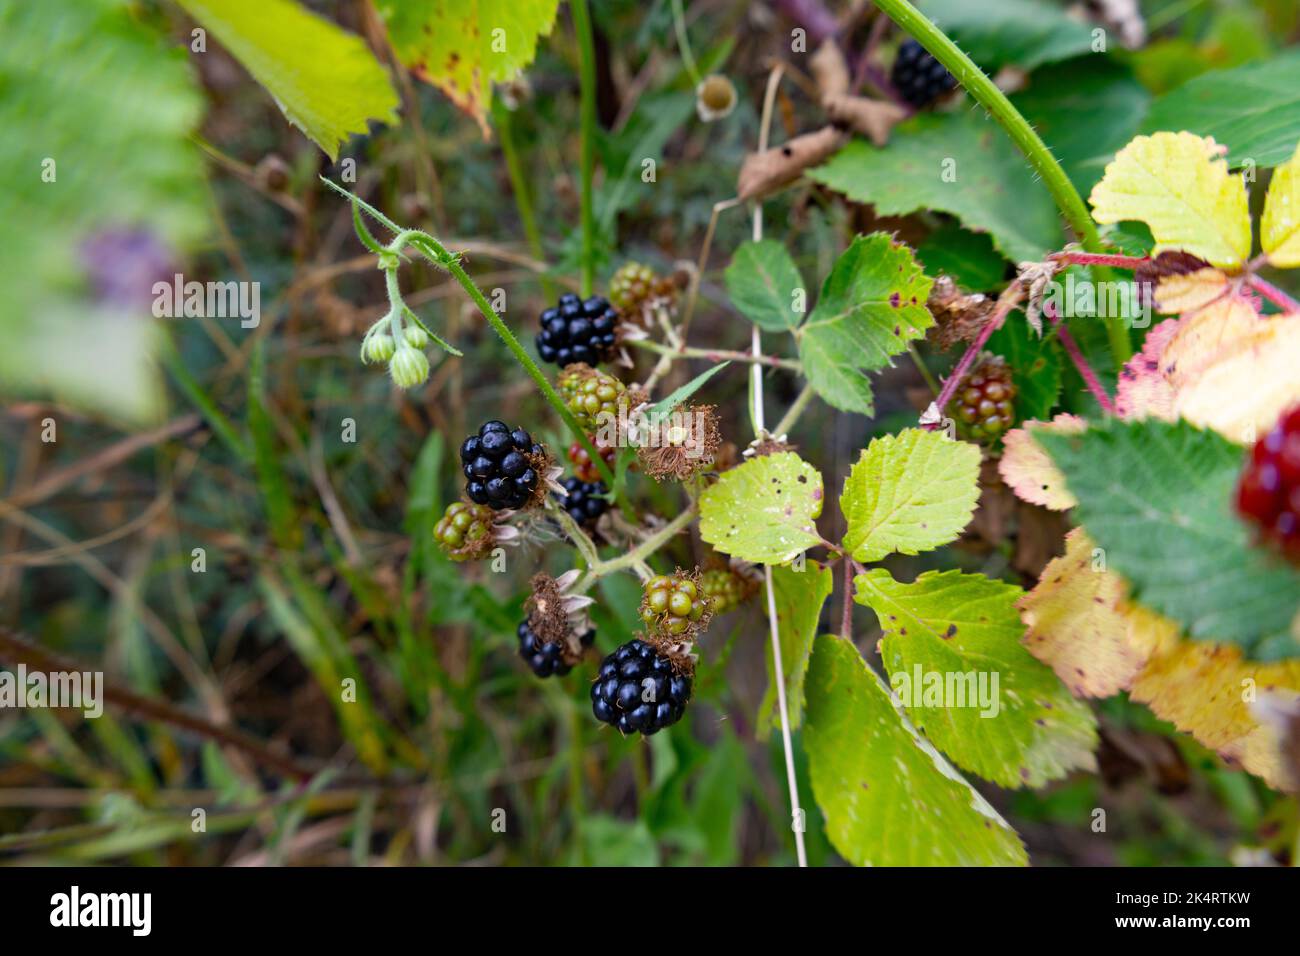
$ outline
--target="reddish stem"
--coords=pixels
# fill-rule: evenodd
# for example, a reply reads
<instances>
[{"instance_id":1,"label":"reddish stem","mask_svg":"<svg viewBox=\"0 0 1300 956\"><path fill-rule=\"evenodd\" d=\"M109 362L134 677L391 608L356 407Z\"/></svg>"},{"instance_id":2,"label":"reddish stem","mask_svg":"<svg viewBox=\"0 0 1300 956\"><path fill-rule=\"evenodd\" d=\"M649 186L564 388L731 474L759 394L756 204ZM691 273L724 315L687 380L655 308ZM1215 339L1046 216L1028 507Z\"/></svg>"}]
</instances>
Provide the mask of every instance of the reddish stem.
<instances>
[{"instance_id":1,"label":"reddish stem","mask_svg":"<svg viewBox=\"0 0 1300 956\"><path fill-rule=\"evenodd\" d=\"M1105 413L1112 415L1117 415L1116 407L1095 373L1090 366L1067 327L1057 313L1055 303L1045 302L1043 310L1056 329L1059 340L1078 370L1085 383L1094 396Z\"/></svg>"},{"instance_id":2,"label":"reddish stem","mask_svg":"<svg viewBox=\"0 0 1300 956\"><path fill-rule=\"evenodd\" d=\"M1300 302L1293 298L1283 291L1257 275L1251 273L1247 280L1248 285L1262 296L1285 312L1289 313L1300 312Z\"/></svg>"},{"instance_id":3,"label":"reddish stem","mask_svg":"<svg viewBox=\"0 0 1300 956\"><path fill-rule=\"evenodd\" d=\"M971 344L945 382L934 404L939 416L939 420L922 425L928 430L936 430L941 426L943 411L951 401L959 385L967 374L994 331L1001 326L1007 315L1024 294L1019 283L1012 283L1001 295L993 312L975 340Z\"/></svg>"},{"instance_id":4,"label":"reddish stem","mask_svg":"<svg viewBox=\"0 0 1300 956\"><path fill-rule=\"evenodd\" d=\"M1139 257L1120 255L1099 254L1069 251L1052 254L1049 259L1071 265L1113 267L1132 269L1151 261L1148 257Z\"/></svg>"},{"instance_id":5,"label":"reddish stem","mask_svg":"<svg viewBox=\"0 0 1300 956\"><path fill-rule=\"evenodd\" d=\"M843 564L843 586L844 590L843 599L841 629L841 635L845 640L852 641L853 563L846 554Z\"/></svg>"}]
</instances>

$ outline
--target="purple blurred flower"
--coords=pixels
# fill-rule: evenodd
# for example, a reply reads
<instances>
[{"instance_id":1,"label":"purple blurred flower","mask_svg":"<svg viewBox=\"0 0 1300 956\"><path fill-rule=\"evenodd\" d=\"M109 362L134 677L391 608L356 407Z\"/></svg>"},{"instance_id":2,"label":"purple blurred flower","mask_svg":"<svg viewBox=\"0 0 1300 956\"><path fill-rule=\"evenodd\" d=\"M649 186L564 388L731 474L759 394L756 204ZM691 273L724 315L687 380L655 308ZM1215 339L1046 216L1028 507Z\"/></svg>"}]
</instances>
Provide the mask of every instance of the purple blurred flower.
<instances>
[{"instance_id":1,"label":"purple blurred flower","mask_svg":"<svg viewBox=\"0 0 1300 956\"><path fill-rule=\"evenodd\" d=\"M81 258L94 296L101 304L130 310L147 309L154 299L152 290L155 282L171 280L175 263L170 249L150 230L118 227L111 227L90 235L81 245Z\"/></svg>"}]
</instances>

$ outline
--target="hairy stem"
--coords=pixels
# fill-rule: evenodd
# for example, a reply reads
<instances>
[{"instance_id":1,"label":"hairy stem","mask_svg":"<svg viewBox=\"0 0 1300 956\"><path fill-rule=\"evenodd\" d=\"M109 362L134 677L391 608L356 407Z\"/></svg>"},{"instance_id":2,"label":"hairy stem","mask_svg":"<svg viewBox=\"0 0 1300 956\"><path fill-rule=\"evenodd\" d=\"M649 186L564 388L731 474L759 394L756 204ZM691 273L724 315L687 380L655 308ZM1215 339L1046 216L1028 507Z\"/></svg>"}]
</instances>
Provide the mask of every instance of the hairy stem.
<instances>
[{"instance_id":1,"label":"hairy stem","mask_svg":"<svg viewBox=\"0 0 1300 956\"><path fill-rule=\"evenodd\" d=\"M1282 290L1255 274L1251 274L1246 281L1249 286L1270 302L1280 308L1283 312L1292 313L1300 312L1300 303Z\"/></svg>"},{"instance_id":2,"label":"hairy stem","mask_svg":"<svg viewBox=\"0 0 1300 956\"><path fill-rule=\"evenodd\" d=\"M1045 303L1044 312L1055 327L1059 340L1089 389L1105 413L1112 415L1118 414L1116 408L1108 393L1084 356L1065 323L1059 316L1054 303Z\"/></svg>"},{"instance_id":3,"label":"hairy stem","mask_svg":"<svg viewBox=\"0 0 1300 956\"><path fill-rule=\"evenodd\" d=\"M1100 254L1104 249L1095 225L1081 196L1042 139L1002 92L947 35L907 0L876 0L876 6L942 63L963 87L992 115L1020 150L1047 188L1067 222L1089 252ZM1107 327L1111 348L1120 364L1132 355L1127 331L1120 317L1109 317Z\"/></svg>"}]
</instances>

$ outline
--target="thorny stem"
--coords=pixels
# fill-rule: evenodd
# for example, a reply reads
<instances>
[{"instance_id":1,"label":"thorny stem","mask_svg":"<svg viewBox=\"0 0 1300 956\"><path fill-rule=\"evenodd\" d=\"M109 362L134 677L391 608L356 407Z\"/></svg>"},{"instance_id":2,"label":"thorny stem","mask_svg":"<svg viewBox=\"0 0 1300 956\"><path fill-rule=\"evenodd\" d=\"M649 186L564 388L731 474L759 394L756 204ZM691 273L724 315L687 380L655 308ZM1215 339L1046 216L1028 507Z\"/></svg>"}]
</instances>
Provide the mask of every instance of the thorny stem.
<instances>
[{"instance_id":1,"label":"thorny stem","mask_svg":"<svg viewBox=\"0 0 1300 956\"><path fill-rule=\"evenodd\" d=\"M1081 196L1039 135L1001 91L948 36L907 0L876 0L876 6L942 63L964 88L991 114L1017 146L1048 189L1062 214L1087 251L1099 254L1103 252L1103 245L1096 227ZM1133 354L1128 334L1120 316L1108 318L1107 328L1111 346L1118 364L1125 361Z\"/></svg>"},{"instance_id":2,"label":"thorny stem","mask_svg":"<svg viewBox=\"0 0 1300 956\"><path fill-rule=\"evenodd\" d=\"M1134 269L1152 260L1147 257L1089 253L1073 251L1065 251L1050 255L1048 259L1068 265L1097 266Z\"/></svg>"},{"instance_id":3,"label":"thorny stem","mask_svg":"<svg viewBox=\"0 0 1300 956\"><path fill-rule=\"evenodd\" d=\"M584 298L593 293L595 265L594 239L595 229L593 203L594 154L596 129L596 71L593 35L587 0L571 0L570 6L580 54L580 177L581 255L581 291Z\"/></svg>"}]
</instances>

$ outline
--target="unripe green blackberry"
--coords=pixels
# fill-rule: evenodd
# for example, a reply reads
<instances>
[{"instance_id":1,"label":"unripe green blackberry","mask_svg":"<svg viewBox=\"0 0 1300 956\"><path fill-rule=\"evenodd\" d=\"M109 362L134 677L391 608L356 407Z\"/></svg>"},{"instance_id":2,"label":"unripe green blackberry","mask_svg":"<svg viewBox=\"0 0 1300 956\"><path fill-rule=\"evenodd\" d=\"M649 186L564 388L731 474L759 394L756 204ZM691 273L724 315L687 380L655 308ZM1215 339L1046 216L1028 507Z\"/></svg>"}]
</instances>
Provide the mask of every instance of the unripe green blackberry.
<instances>
[{"instance_id":1,"label":"unripe green blackberry","mask_svg":"<svg viewBox=\"0 0 1300 956\"><path fill-rule=\"evenodd\" d=\"M664 637L687 638L704 629L712 615L711 601L702 591L698 572L692 575L678 570L675 574L656 576L644 584L640 615L650 631Z\"/></svg>"},{"instance_id":2,"label":"unripe green blackberry","mask_svg":"<svg viewBox=\"0 0 1300 956\"><path fill-rule=\"evenodd\" d=\"M483 557L492 547L494 512L489 506L458 501L449 505L435 527L434 536L440 548L454 561L464 561Z\"/></svg>"},{"instance_id":3,"label":"unripe green blackberry","mask_svg":"<svg viewBox=\"0 0 1300 956\"><path fill-rule=\"evenodd\" d=\"M710 600L713 612L719 615L727 613L739 606L752 594L754 589L751 583L729 568L716 568L702 572L700 584L703 594Z\"/></svg>"},{"instance_id":4,"label":"unripe green blackberry","mask_svg":"<svg viewBox=\"0 0 1300 956\"><path fill-rule=\"evenodd\" d=\"M618 269L610 281L609 296L611 303L626 320L639 318L647 303L658 300L670 303L677 297L678 287L672 276L659 277L649 266L638 262L629 262Z\"/></svg>"},{"instance_id":5,"label":"unripe green blackberry","mask_svg":"<svg viewBox=\"0 0 1300 956\"><path fill-rule=\"evenodd\" d=\"M559 378L558 386L561 396L580 424L589 431L598 431L602 414L607 412L614 417L618 416L620 404L626 404L626 385L612 376L583 364L576 364L565 367Z\"/></svg>"},{"instance_id":6,"label":"unripe green blackberry","mask_svg":"<svg viewBox=\"0 0 1300 956\"><path fill-rule=\"evenodd\" d=\"M965 437L979 441L994 441L1015 424L1015 400L1017 389L1010 370L1001 356L990 356L983 358L959 386L946 412L956 420L959 433Z\"/></svg>"}]
</instances>

